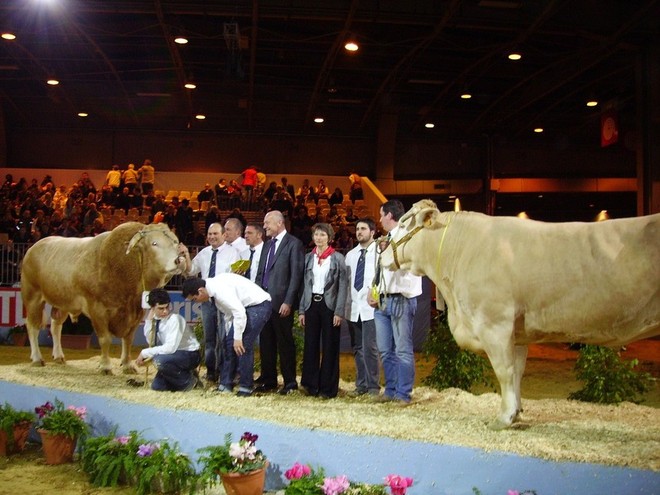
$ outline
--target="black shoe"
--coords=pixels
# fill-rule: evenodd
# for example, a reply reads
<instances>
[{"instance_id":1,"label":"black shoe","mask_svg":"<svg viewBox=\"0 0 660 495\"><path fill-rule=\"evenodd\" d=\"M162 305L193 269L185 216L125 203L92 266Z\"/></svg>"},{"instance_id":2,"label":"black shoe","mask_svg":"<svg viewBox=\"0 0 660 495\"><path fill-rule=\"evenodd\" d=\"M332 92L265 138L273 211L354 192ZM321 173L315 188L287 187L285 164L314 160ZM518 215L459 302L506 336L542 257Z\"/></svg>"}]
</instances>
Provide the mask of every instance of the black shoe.
<instances>
[{"instance_id":1,"label":"black shoe","mask_svg":"<svg viewBox=\"0 0 660 495\"><path fill-rule=\"evenodd\" d=\"M239 390L236 395L238 396L236 397L251 397L252 395L252 393L247 391L241 391Z\"/></svg>"},{"instance_id":2,"label":"black shoe","mask_svg":"<svg viewBox=\"0 0 660 495\"><path fill-rule=\"evenodd\" d=\"M262 376L260 376L254 380L254 383L259 385L262 384L263 384L264 380Z\"/></svg>"},{"instance_id":3,"label":"black shoe","mask_svg":"<svg viewBox=\"0 0 660 495\"><path fill-rule=\"evenodd\" d=\"M296 391L297 390L297 386L296 388L290 387L282 387L277 393L280 395L287 395Z\"/></svg>"},{"instance_id":4,"label":"black shoe","mask_svg":"<svg viewBox=\"0 0 660 495\"><path fill-rule=\"evenodd\" d=\"M269 393L273 393L277 391L277 387L263 384L258 386L254 389L254 393L261 394Z\"/></svg>"}]
</instances>

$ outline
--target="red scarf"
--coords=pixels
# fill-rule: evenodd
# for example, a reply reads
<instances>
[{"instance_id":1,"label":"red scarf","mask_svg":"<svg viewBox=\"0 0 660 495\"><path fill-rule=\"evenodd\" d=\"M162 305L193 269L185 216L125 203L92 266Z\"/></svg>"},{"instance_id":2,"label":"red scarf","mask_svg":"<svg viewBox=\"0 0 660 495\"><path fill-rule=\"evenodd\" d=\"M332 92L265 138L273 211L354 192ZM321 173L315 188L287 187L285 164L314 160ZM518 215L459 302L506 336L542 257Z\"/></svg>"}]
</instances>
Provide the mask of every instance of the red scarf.
<instances>
[{"instance_id":1,"label":"red scarf","mask_svg":"<svg viewBox=\"0 0 660 495\"><path fill-rule=\"evenodd\" d=\"M321 265L323 260L327 258L332 255L335 251L335 249L331 246L329 246L323 253L319 255L318 252L318 248L315 248L315 252L318 257L318 261L319 265Z\"/></svg>"}]
</instances>

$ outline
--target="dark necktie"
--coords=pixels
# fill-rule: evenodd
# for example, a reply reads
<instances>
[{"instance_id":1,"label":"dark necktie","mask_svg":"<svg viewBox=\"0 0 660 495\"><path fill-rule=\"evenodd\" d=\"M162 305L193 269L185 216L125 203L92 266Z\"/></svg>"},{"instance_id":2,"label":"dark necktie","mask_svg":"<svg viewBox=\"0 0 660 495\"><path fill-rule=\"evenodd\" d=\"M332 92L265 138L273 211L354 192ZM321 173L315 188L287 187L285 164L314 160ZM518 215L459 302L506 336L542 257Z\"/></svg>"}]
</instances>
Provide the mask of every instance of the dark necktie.
<instances>
[{"instance_id":1,"label":"dark necktie","mask_svg":"<svg viewBox=\"0 0 660 495\"><path fill-rule=\"evenodd\" d=\"M211 259L209 271L208 276L208 278L211 278L215 276L216 272L216 261L218 248L215 249L212 249L213 253Z\"/></svg>"},{"instance_id":2,"label":"dark necktie","mask_svg":"<svg viewBox=\"0 0 660 495\"><path fill-rule=\"evenodd\" d=\"M263 276L262 285L264 288L268 288L269 277L269 273L272 265L275 252L275 248L277 239L273 238L270 244L264 268L264 272Z\"/></svg>"},{"instance_id":3,"label":"dark necktie","mask_svg":"<svg viewBox=\"0 0 660 495\"><path fill-rule=\"evenodd\" d=\"M157 345L158 341L158 333L159 329L160 321L159 319L153 319L154 323L153 340L152 347Z\"/></svg>"},{"instance_id":4,"label":"dark necktie","mask_svg":"<svg viewBox=\"0 0 660 495\"><path fill-rule=\"evenodd\" d=\"M245 277L249 279L250 279L252 265L255 249L250 248L250 256L249 258L250 264L246 272L245 273Z\"/></svg>"},{"instance_id":5,"label":"dark necktie","mask_svg":"<svg viewBox=\"0 0 660 495\"><path fill-rule=\"evenodd\" d=\"M354 287L357 291L361 290L364 284L364 276L366 256L366 248L361 249L361 253L359 258L357 264L354 283Z\"/></svg>"}]
</instances>

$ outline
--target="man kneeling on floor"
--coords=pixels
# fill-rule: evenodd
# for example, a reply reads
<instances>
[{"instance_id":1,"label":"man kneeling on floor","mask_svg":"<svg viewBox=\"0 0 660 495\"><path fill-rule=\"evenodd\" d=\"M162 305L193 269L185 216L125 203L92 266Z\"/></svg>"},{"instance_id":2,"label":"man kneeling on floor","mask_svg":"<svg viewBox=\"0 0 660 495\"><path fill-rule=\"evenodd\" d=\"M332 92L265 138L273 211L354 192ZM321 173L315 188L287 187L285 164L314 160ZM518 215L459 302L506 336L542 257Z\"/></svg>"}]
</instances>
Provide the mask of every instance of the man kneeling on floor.
<instances>
[{"instance_id":1,"label":"man kneeling on floor","mask_svg":"<svg viewBox=\"0 0 660 495\"><path fill-rule=\"evenodd\" d=\"M157 373L151 385L152 390L163 391L187 391L197 387L203 387L196 370L200 363L200 345L182 316L171 312L170 296L165 289L155 289L149 292L147 300L150 309L145 321L144 333L150 347L142 350L135 362L138 366L143 366L150 362L156 367Z\"/></svg>"},{"instance_id":2,"label":"man kneeling on floor","mask_svg":"<svg viewBox=\"0 0 660 495\"><path fill-rule=\"evenodd\" d=\"M186 279L183 284L183 298L197 302L204 302L212 299L218 310L223 313L226 327L225 337L222 343L225 355L218 390L222 392L232 392L237 373L239 377L239 387L237 395L245 398L252 395L254 367L254 344L271 314L271 298L269 294L245 277L234 273L220 273L213 277L205 280L193 277Z\"/></svg>"}]
</instances>

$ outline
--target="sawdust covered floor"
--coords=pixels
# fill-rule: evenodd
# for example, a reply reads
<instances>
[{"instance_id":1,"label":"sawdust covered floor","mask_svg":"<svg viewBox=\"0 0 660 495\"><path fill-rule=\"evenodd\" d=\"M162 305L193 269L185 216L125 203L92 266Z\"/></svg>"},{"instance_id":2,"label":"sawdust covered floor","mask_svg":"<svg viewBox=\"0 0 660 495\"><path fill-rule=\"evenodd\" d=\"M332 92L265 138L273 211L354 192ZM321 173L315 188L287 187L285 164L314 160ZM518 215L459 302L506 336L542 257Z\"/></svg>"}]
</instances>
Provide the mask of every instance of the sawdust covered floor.
<instances>
[{"instance_id":1,"label":"sawdust covered floor","mask_svg":"<svg viewBox=\"0 0 660 495\"><path fill-rule=\"evenodd\" d=\"M657 381L652 391L645 396L643 405L600 406L564 400L569 394L582 386L575 379L573 369L577 353L561 345L532 345L522 386L526 420L523 430L492 433L485 426L497 410L500 397L489 391L477 390L475 395L456 390L438 392L422 386L415 389L415 406L401 410L390 405L374 404L344 397L322 403L299 395L247 399L255 404L257 412L282 407L310 416L311 410L316 420L310 427L336 429L343 426L332 421L333 416L345 417L353 409L356 416L367 416L370 424L365 433L375 435L391 433L391 421L409 422L426 436L430 431L438 442L524 453L555 460L573 460L634 467L660 471L660 386ZM30 382L40 386L76 390L72 383L77 383L82 391L106 391L115 389L120 398L141 403L157 404L162 395L148 390L136 390L123 386L126 377L119 373L117 358L113 359L116 368L114 376L104 377L96 373L99 349L84 351L65 350L69 366L57 366L48 361L46 368L31 368L28 363L29 349L0 345L0 380ZM32 445L26 454L0 460L0 493L41 494L48 491L64 495L93 494L131 494L131 489L100 489L89 486L77 464L62 466L47 466L43 462L39 446ZM656 379L660 378L660 339L632 343L623 354L624 359L639 358L641 369L651 373ZM222 400L207 391L175 395L183 408L188 402L205 404L204 409L231 412L245 403L233 398ZM342 389L351 390L354 374L352 355L342 355ZM433 364L418 356L417 385L429 372ZM384 426L373 419L385 416ZM114 348L111 355L119 356L119 348ZM328 418L318 417L322 411L327 411ZM47 349L41 349L45 357L51 352ZM587 436L594 431L594 438Z\"/></svg>"}]
</instances>

